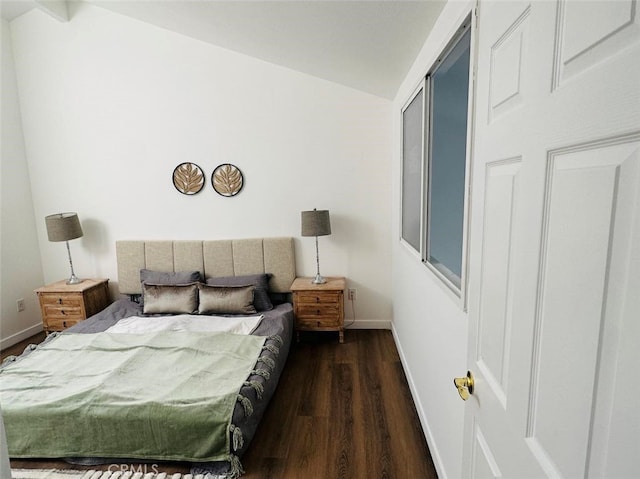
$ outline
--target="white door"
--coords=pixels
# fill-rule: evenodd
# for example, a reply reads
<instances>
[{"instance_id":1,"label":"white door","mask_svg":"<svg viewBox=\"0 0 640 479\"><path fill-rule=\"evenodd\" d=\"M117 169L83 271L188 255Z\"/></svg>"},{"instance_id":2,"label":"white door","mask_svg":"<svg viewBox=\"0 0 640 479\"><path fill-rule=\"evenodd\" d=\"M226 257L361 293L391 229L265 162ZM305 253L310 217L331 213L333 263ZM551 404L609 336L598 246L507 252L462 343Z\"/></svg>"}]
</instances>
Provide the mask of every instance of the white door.
<instances>
[{"instance_id":1,"label":"white door","mask_svg":"<svg viewBox=\"0 0 640 479\"><path fill-rule=\"evenodd\" d=\"M476 478L597 478L618 479L640 477L640 294L640 30L638 1L480 2L478 16L477 69L471 206L469 300L470 331L468 367L475 376L475 389L466 403L464 462L465 476Z\"/></svg>"}]
</instances>

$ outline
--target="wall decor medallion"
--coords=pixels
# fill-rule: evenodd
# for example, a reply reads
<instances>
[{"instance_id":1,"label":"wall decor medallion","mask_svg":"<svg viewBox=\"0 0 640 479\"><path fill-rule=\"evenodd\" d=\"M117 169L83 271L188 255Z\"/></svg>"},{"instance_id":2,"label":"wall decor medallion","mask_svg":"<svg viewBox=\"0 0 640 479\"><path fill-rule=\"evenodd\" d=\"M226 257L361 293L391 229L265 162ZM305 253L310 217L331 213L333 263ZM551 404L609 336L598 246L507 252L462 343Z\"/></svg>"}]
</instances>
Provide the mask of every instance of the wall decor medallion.
<instances>
[{"instance_id":1,"label":"wall decor medallion","mask_svg":"<svg viewBox=\"0 0 640 479\"><path fill-rule=\"evenodd\" d=\"M173 183L175 188L181 193L188 195L192 195L197 193L202 190L205 182L205 177L203 171L197 164L186 162L178 165L173 172Z\"/></svg>"},{"instance_id":2,"label":"wall decor medallion","mask_svg":"<svg viewBox=\"0 0 640 479\"><path fill-rule=\"evenodd\" d=\"M212 174L212 185L215 191L222 196L229 197L237 195L243 187L243 173L234 165L226 163L216 167Z\"/></svg>"}]
</instances>

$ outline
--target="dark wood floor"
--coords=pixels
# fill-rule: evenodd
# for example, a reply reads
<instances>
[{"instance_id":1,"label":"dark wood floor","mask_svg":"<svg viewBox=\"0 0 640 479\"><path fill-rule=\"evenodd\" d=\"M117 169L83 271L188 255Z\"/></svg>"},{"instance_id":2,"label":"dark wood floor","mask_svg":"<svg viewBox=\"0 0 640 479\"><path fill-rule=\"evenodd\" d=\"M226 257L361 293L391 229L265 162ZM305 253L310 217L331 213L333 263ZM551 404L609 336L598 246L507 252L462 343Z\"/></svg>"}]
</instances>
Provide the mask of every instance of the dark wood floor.
<instances>
[{"instance_id":1,"label":"dark wood floor","mask_svg":"<svg viewBox=\"0 0 640 479\"><path fill-rule=\"evenodd\" d=\"M41 332L25 340L5 349L0 352L0 361L11 355L19 355L23 352L27 345L32 344L38 344L44 340L46 336L44 332Z\"/></svg>"},{"instance_id":2,"label":"dark wood floor","mask_svg":"<svg viewBox=\"0 0 640 479\"><path fill-rule=\"evenodd\" d=\"M384 478L433 479L437 477L391 333L386 330L348 330L345 335L345 344L339 344L334 333L308 333L302 336L300 343L293 346L279 385L252 443L243 460L246 479ZM12 461L12 467L71 467L62 462ZM182 465L167 465L159 469L168 472L188 472Z\"/></svg>"}]
</instances>

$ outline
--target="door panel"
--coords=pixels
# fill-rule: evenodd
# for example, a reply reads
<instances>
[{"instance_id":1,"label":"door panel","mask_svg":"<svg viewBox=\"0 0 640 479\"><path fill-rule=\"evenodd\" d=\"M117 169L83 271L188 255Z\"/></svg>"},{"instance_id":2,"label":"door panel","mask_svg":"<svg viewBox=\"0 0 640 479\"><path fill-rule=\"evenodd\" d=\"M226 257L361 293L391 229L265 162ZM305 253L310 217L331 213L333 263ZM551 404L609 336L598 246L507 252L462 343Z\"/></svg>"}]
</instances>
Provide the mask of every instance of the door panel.
<instances>
[{"instance_id":1,"label":"door panel","mask_svg":"<svg viewBox=\"0 0 640 479\"><path fill-rule=\"evenodd\" d=\"M481 369L485 379L504 408L506 408L506 394L508 383L509 358L511 325L513 320L510 296L514 281L511 250L514 220L513 216L517 207L519 158L489 163L486 169L485 188L486 192L484 209L486 213L484 219L485 240L483 244L481 299L478 321L480 323L479 330L476 362Z\"/></svg>"},{"instance_id":2,"label":"door panel","mask_svg":"<svg viewBox=\"0 0 640 479\"><path fill-rule=\"evenodd\" d=\"M613 2L559 2L557 10L557 29L555 33L556 41L554 81L553 86L557 87L571 77L581 73L616 54L622 49L628 48L640 40L640 18L636 12L637 2L630 0L620 0Z\"/></svg>"},{"instance_id":3,"label":"door panel","mask_svg":"<svg viewBox=\"0 0 640 479\"><path fill-rule=\"evenodd\" d=\"M640 35L637 2L525 2L513 1L479 3L471 202L469 302L469 367L476 377L474 393L466 403L464 469L467 477L541 478L633 477L635 460L640 454L640 414L635 406L640 387L624 378L637 374L640 313L640 190Z\"/></svg>"},{"instance_id":4,"label":"door panel","mask_svg":"<svg viewBox=\"0 0 640 479\"><path fill-rule=\"evenodd\" d=\"M489 445L485 439L480 429L476 426L474 429L473 462L472 479L498 479L502 477L499 467Z\"/></svg>"},{"instance_id":5,"label":"door panel","mask_svg":"<svg viewBox=\"0 0 640 479\"><path fill-rule=\"evenodd\" d=\"M574 152L553 152L550 156L550 170L544 231L538 314L536 318L533 369L534 380L531 398L528 438L534 451L550 459L562 477L581 477L585 476L596 395L599 355L604 346L602 327L619 319L607 316L606 307L611 289L617 278L611 276L611 257L615 243L623 239L616 236L616 228L628 231L631 218L619 209L634 206L637 193L637 143L608 146L589 145Z\"/></svg>"},{"instance_id":6,"label":"door panel","mask_svg":"<svg viewBox=\"0 0 640 479\"><path fill-rule=\"evenodd\" d=\"M489 121L515 108L522 103L525 92L523 83L524 79L523 70L526 60L526 55L524 48L528 38L528 19L531 8L527 6L514 22L508 25L505 31L491 47L491 55L490 62Z\"/></svg>"}]
</instances>

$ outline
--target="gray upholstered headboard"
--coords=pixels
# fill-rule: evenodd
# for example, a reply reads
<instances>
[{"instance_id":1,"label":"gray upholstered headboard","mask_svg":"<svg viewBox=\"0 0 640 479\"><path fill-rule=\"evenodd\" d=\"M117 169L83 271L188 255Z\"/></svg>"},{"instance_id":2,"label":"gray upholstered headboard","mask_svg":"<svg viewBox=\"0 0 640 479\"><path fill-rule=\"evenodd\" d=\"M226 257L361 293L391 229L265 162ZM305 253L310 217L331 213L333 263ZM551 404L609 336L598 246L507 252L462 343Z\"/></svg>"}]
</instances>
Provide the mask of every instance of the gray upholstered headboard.
<instances>
[{"instance_id":1,"label":"gray upholstered headboard","mask_svg":"<svg viewBox=\"0 0 640 479\"><path fill-rule=\"evenodd\" d=\"M204 278L223 276L235 276L259 273L271 273L270 288L272 292L285 293L290 291L290 287L296 275L294 244L292 237L228 240L182 240L168 241L121 240L116 242L119 290L121 294L141 294L140 269L148 269L167 272L180 271L200 271Z\"/></svg>"}]
</instances>

